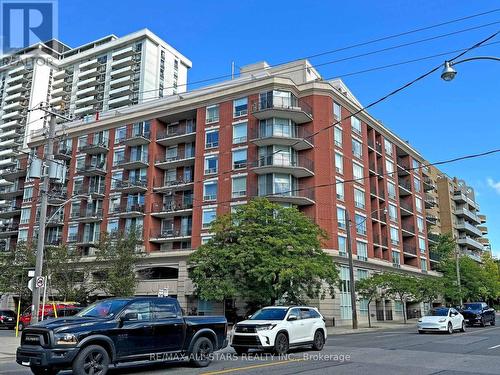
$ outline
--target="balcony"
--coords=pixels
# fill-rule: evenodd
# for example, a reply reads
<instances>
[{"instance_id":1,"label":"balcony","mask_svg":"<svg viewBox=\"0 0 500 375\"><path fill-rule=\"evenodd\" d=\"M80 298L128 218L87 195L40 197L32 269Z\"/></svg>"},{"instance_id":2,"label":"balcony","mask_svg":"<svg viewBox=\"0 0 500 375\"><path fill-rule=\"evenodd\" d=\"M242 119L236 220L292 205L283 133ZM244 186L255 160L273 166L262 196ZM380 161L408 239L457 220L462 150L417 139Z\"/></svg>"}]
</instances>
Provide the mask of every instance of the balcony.
<instances>
[{"instance_id":1,"label":"balcony","mask_svg":"<svg viewBox=\"0 0 500 375\"><path fill-rule=\"evenodd\" d=\"M399 195L402 196L407 196L412 194L412 188L410 183L406 181L404 181L400 179L398 182L399 191Z\"/></svg>"},{"instance_id":2,"label":"balcony","mask_svg":"<svg viewBox=\"0 0 500 375\"><path fill-rule=\"evenodd\" d=\"M119 216L124 218L128 218L141 217L145 215L145 209L144 204L141 204L136 203L132 204L128 204L120 206L116 208L113 213L118 213Z\"/></svg>"},{"instance_id":3,"label":"balcony","mask_svg":"<svg viewBox=\"0 0 500 375\"><path fill-rule=\"evenodd\" d=\"M130 170L131 169L136 169L145 168L149 167L148 156L143 154L144 155L134 155L136 156L131 155L128 157L118 161L117 165L122 168Z\"/></svg>"},{"instance_id":4,"label":"balcony","mask_svg":"<svg viewBox=\"0 0 500 375\"><path fill-rule=\"evenodd\" d=\"M0 208L0 219L8 219L12 218L21 214L21 206L19 205L11 205L13 206L1 207Z\"/></svg>"},{"instance_id":5,"label":"balcony","mask_svg":"<svg viewBox=\"0 0 500 375\"><path fill-rule=\"evenodd\" d=\"M61 215L57 215L53 217L50 216L53 216L49 214L48 217L46 224L47 227L57 227L64 226L64 218L62 214Z\"/></svg>"},{"instance_id":6,"label":"balcony","mask_svg":"<svg viewBox=\"0 0 500 375\"><path fill-rule=\"evenodd\" d=\"M82 115L89 114L95 112L93 105L92 105L85 107L76 109L74 112L75 115L84 116Z\"/></svg>"},{"instance_id":7,"label":"balcony","mask_svg":"<svg viewBox=\"0 0 500 375\"><path fill-rule=\"evenodd\" d=\"M111 65L113 70L118 69L135 64L137 62L134 56L129 56L121 58L117 57L114 56Z\"/></svg>"},{"instance_id":8,"label":"balcony","mask_svg":"<svg viewBox=\"0 0 500 375\"><path fill-rule=\"evenodd\" d=\"M413 215L413 207L411 203L408 203L404 201L400 201L400 210L401 216L408 216Z\"/></svg>"},{"instance_id":9,"label":"balcony","mask_svg":"<svg viewBox=\"0 0 500 375\"><path fill-rule=\"evenodd\" d=\"M168 130L158 132L156 138L156 142L162 145L167 147L173 145L181 143L190 143L195 141L196 135L196 126L192 122L187 125L180 125L172 129L166 129Z\"/></svg>"},{"instance_id":10,"label":"balcony","mask_svg":"<svg viewBox=\"0 0 500 375\"><path fill-rule=\"evenodd\" d=\"M8 73L10 77L14 77L18 75L24 74L29 71L27 66L23 64L23 65L20 66L9 71L9 73Z\"/></svg>"},{"instance_id":11,"label":"balcony","mask_svg":"<svg viewBox=\"0 0 500 375\"><path fill-rule=\"evenodd\" d=\"M97 81L96 84L96 85L82 89L79 88L76 94L77 98L79 99L90 96L98 94L98 90L96 86L97 85Z\"/></svg>"},{"instance_id":12,"label":"balcony","mask_svg":"<svg viewBox=\"0 0 500 375\"><path fill-rule=\"evenodd\" d=\"M98 233L94 235L82 235L68 236L68 242L76 242L76 245L84 247L95 246L99 243L99 233Z\"/></svg>"},{"instance_id":13,"label":"balcony","mask_svg":"<svg viewBox=\"0 0 500 375\"><path fill-rule=\"evenodd\" d=\"M431 178L427 177L424 177L423 182L424 182L423 187L425 192L431 191L436 189L436 186L434 182Z\"/></svg>"},{"instance_id":14,"label":"balcony","mask_svg":"<svg viewBox=\"0 0 500 375\"><path fill-rule=\"evenodd\" d=\"M26 176L27 172L27 171L26 167L22 168L21 168L17 166L14 166L9 168L2 171L2 178L8 181L13 182L17 181L20 178Z\"/></svg>"},{"instance_id":15,"label":"balcony","mask_svg":"<svg viewBox=\"0 0 500 375\"><path fill-rule=\"evenodd\" d=\"M95 76L90 78L84 79L78 81L77 86L78 90L83 90L83 89L95 86L98 84L98 81Z\"/></svg>"},{"instance_id":16,"label":"balcony","mask_svg":"<svg viewBox=\"0 0 500 375\"><path fill-rule=\"evenodd\" d=\"M100 73L97 67L95 67L90 69L82 71L79 72L78 75L79 80L83 80L87 78L98 76Z\"/></svg>"},{"instance_id":17,"label":"balcony","mask_svg":"<svg viewBox=\"0 0 500 375\"><path fill-rule=\"evenodd\" d=\"M134 71L135 70L131 67L133 66L125 66L125 67L118 69L114 67L113 66L113 70L111 72L111 76L112 80L126 76L131 75Z\"/></svg>"},{"instance_id":18,"label":"balcony","mask_svg":"<svg viewBox=\"0 0 500 375\"><path fill-rule=\"evenodd\" d=\"M185 198L184 200L180 200L171 202L155 204L152 205L152 209L151 216L162 218L168 218L178 216L191 216L193 209L192 199Z\"/></svg>"},{"instance_id":19,"label":"balcony","mask_svg":"<svg viewBox=\"0 0 500 375\"><path fill-rule=\"evenodd\" d=\"M62 237L58 236L51 236L47 238L46 238L44 243L46 247L51 247L49 246L55 247L59 246L63 244Z\"/></svg>"},{"instance_id":20,"label":"balcony","mask_svg":"<svg viewBox=\"0 0 500 375\"><path fill-rule=\"evenodd\" d=\"M65 189L52 189L54 190L49 190L48 197L48 204L58 206L62 204L68 199L67 190Z\"/></svg>"},{"instance_id":21,"label":"balcony","mask_svg":"<svg viewBox=\"0 0 500 375\"><path fill-rule=\"evenodd\" d=\"M132 146L145 145L150 143L150 132L148 131L138 130L134 130L133 128L128 130L125 138L121 143L126 145L128 146Z\"/></svg>"},{"instance_id":22,"label":"balcony","mask_svg":"<svg viewBox=\"0 0 500 375\"><path fill-rule=\"evenodd\" d=\"M436 206L437 204L437 200L433 197L428 194L426 194L425 197L425 208L428 209L429 209Z\"/></svg>"},{"instance_id":23,"label":"balcony","mask_svg":"<svg viewBox=\"0 0 500 375\"><path fill-rule=\"evenodd\" d=\"M482 235L487 235L488 233L488 228L486 226L482 225L480 226L479 226L476 228L480 230ZM4 177L5 179L5 176Z\"/></svg>"},{"instance_id":24,"label":"balcony","mask_svg":"<svg viewBox=\"0 0 500 375\"><path fill-rule=\"evenodd\" d=\"M115 185L114 189L119 190L123 193L131 194L135 193L146 192L147 190L147 179L141 179L137 178L137 179L114 181Z\"/></svg>"},{"instance_id":25,"label":"balcony","mask_svg":"<svg viewBox=\"0 0 500 375\"><path fill-rule=\"evenodd\" d=\"M482 259L480 255L472 251L465 251L463 255L468 257L479 263L482 263Z\"/></svg>"},{"instance_id":26,"label":"balcony","mask_svg":"<svg viewBox=\"0 0 500 375\"><path fill-rule=\"evenodd\" d=\"M133 75L128 75L121 77L110 81L110 89L116 89L124 86L128 86L134 82L134 80Z\"/></svg>"},{"instance_id":27,"label":"balcony","mask_svg":"<svg viewBox=\"0 0 500 375\"><path fill-rule=\"evenodd\" d=\"M405 237L414 237L415 235L415 226L412 224L402 224L401 228L402 230L402 236Z\"/></svg>"},{"instance_id":28,"label":"balcony","mask_svg":"<svg viewBox=\"0 0 500 375\"><path fill-rule=\"evenodd\" d=\"M272 96L262 97L256 101L252 102L250 106L254 117L260 120L272 118L286 118L291 120L298 124L306 123L312 121L312 109L308 104L298 99L293 94L289 97Z\"/></svg>"},{"instance_id":29,"label":"balcony","mask_svg":"<svg viewBox=\"0 0 500 375\"><path fill-rule=\"evenodd\" d=\"M405 176L409 175L411 170L409 165L405 158L399 157L397 159L397 172L399 176Z\"/></svg>"},{"instance_id":30,"label":"balcony","mask_svg":"<svg viewBox=\"0 0 500 375\"><path fill-rule=\"evenodd\" d=\"M94 175L101 176L105 176L107 173L106 166L104 162L103 163L95 164L86 164L83 169L76 171L79 173L85 176L96 176Z\"/></svg>"},{"instance_id":31,"label":"balcony","mask_svg":"<svg viewBox=\"0 0 500 375\"><path fill-rule=\"evenodd\" d=\"M79 64L79 67L80 71L87 69L90 69L99 65L98 59L96 58L90 60Z\"/></svg>"},{"instance_id":32,"label":"balcony","mask_svg":"<svg viewBox=\"0 0 500 375\"><path fill-rule=\"evenodd\" d=\"M457 244L463 246L465 246L472 249L482 251L484 250L484 246L478 241L468 236L462 236L457 239Z\"/></svg>"},{"instance_id":33,"label":"balcony","mask_svg":"<svg viewBox=\"0 0 500 375\"><path fill-rule=\"evenodd\" d=\"M127 57L132 55L135 53L133 45L128 47L122 48L118 50L113 51L112 54L113 60L115 61L121 58Z\"/></svg>"},{"instance_id":34,"label":"balcony","mask_svg":"<svg viewBox=\"0 0 500 375\"><path fill-rule=\"evenodd\" d=\"M429 254L429 258L431 262L439 262L441 259L441 255L439 253L432 251L430 251Z\"/></svg>"},{"instance_id":35,"label":"balcony","mask_svg":"<svg viewBox=\"0 0 500 375\"><path fill-rule=\"evenodd\" d=\"M106 153L109 151L109 142L106 138L106 140L95 140L90 143L87 144L80 147L78 151L86 153L90 155L94 155Z\"/></svg>"},{"instance_id":36,"label":"balcony","mask_svg":"<svg viewBox=\"0 0 500 375\"><path fill-rule=\"evenodd\" d=\"M74 217L73 214L71 215L74 220L85 223L89 223L101 221L103 217L103 211L101 207L97 209L93 207L89 208L80 210L79 215L78 217Z\"/></svg>"},{"instance_id":37,"label":"balcony","mask_svg":"<svg viewBox=\"0 0 500 375\"><path fill-rule=\"evenodd\" d=\"M180 241L189 240L191 237L191 228L183 230L171 228L167 228L156 232L151 231L149 241L155 243L164 243Z\"/></svg>"},{"instance_id":38,"label":"balcony","mask_svg":"<svg viewBox=\"0 0 500 375\"><path fill-rule=\"evenodd\" d=\"M159 193L164 193L168 192L181 191L192 190L194 185L194 179L184 180L181 179L177 180L173 180L165 181L162 177L157 183L155 180L154 190Z\"/></svg>"},{"instance_id":39,"label":"balcony","mask_svg":"<svg viewBox=\"0 0 500 375\"><path fill-rule=\"evenodd\" d=\"M99 100L97 96L93 95L89 96L83 97L75 101L76 107L80 108L86 106L94 104L98 102Z\"/></svg>"},{"instance_id":40,"label":"balcony","mask_svg":"<svg viewBox=\"0 0 500 375\"><path fill-rule=\"evenodd\" d=\"M483 235L482 231L477 227L462 219L457 221L456 228L457 230L464 231L471 235L479 237Z\"/></svg>"},{"instance_id":41,"label":"balcony","mask_svg":"<svg viewBox=\"0 0 500 375\"><path fill-rule=\"evenodd\" d=\"M16 184L9 186L0 188L0 200L4 200L5 199L7 200L15 198L23 195L24 191L23 185L20 185L16 183Z\"/></svg>"},{"instance_id":42,"label":"balcony","mask_svg":"<svg viewBox=\"0 0 500 375\"><path fill-rule=\"evenodd\" d=\"M54 157L55 159L64 160L70 160L72 156L72 148L65 144L61 144L63 145L55 146Z\"/></svg>"},{"instance_id":43,"label":"balcony","mask_svg":"<svg viewBox=\"0 0 500 375\"><path fill-rule=\"evenodd\" d=\"M403 253L405 257L417 257L417 251L416 247L411 245L403 244Z\"/></svg>"},{"instance_id":44,"label":"balcony","mask_svg":"<svg viewBox=\"0 0 500 375\"><path fill-rule=\"evenodd\" d=\"M19 225L16 223L8 223L0 225L0 238L4 238L12 236L17 236L19 229Z\"/></svg>"},{"instance_id":45,"label":"balcony","mask_svg":"<svg viewBox=\"0 0 500 375\"><path fill-rule=\"evenodd\" d=\"M314 147L312 141L311 132L303 127L291 126L286 128L274 126L267 126L269 127L256 129L252 137L251 142L260 147L272 145L292 146L297 151L308 149Z\"/></svg>"},{"instance_id":46,"label":"balcony","mask_svg":"<svg viewBox=\"0 0 500 375\"><path fill-rule=\"evenodd\" d=\"M13 129L17 129L21 128L25 121L24 119L20 120L14 120L6 122L2 122L4 123L0 125L0 130L3 131L7 131Z\"/></svg>"},{"instance_id":47,"label":"balcony","mask_svg":"<svg viewBox=\"0 0 500 375\"><path fill-rule=\"evenodd\" d=\"M195 160L194 153L194 149L193 152L187 153L181 153L175 156L165 157L158 158L155 162L155 166L164 170L194 165Z\"/></svg>"},{"instance_id":48,"label":"balcony","mask_svg":"<svg viewBox=\"0 0 500 375\"><path fill-rule=\"evenodd\" d=\"M428 214L426 215L426 219L428 223L428 224L432 225L436 225L438 221L438 217L434 215Z\"/></svg>"},{"instance_id":49,"label":"balcony","mask_svg":"<svg viewBox=\"0 0 500 375\"><path fill-rule=\"evenodd\" d=\"M482 224L486 223L487 219L486 220L486 215L482 214L478 214L480 215L477 215L478 219L479 219L481 224Z\"/></svg>"},{"instance_id":50,"label":"balcony","mask_svg":"<svg viewBox=\"0 0 500 375\"><path fill-rule=\"evenodd\" d=\"M284 157L281 155L277 154L275 155L260 157L259 156L258 165L252 169L257 174L282 173L291 174L298 178L309 177L314 176L314 165L313 161L300 155L294 160L290 157Z\"/></svg>"},{"instance_id":51,"label":"balcony","mask_svg":"<svg viewBox=\"0 0 500 375\"><path fill-rule=\"evenodd\" d=\"M133 94L128 96L124 96L112 99L111 98L108 102L108 105L110 109L114 108L118 108L129 104L133 102L134 98Z\"/></svg>"},{"instance_id":52,"label":"balcony","mask_svg":"<svg viewBox=\"0 0 500 375\"><path fill-rule=\"evenodd\" d=\"M381 155L382 153L382 144L379 142L378 141L374 143L372 139L368 139L368 146L371 150L375 151Z\"/></svg>"},{"instance_id":53,"label":"balcony","mask_svg":"<svg viewBox=\"0 0 500 375\"><path fill-rule=\"evenodd\" d=\"M91 185L88 187L87 194L93 199L105 198L105 186L101 185L102 186L96 186Z\"/></svg>"},{"instance_id":54,"label":"balcony","mask_svg":"<svg viewBox=\"0 0 500 375\"><path fill-rule=\"evenodd\" d=\"M281 184L274 184L275 192L259 191L257 196L266 197L270 201L278 203L288 203L299 206L304 206L311 205L315 203L314 197L314 193L312 189L303 188L295 189L291 186L287 184L279 185Z\"/></svg>"},{"instance_id":55,"label":"balcony","mask_svg":"<svg viewBox=\"0 0 500 375\"><path fill-rule=\"evenodd\" d=\"M469 210L465 208L459 208L455 210L455 214L456 216L461 218L465 218L477 224L481 224L481 221L479 217L475 214Z\"/></svg>"}]
</instances>

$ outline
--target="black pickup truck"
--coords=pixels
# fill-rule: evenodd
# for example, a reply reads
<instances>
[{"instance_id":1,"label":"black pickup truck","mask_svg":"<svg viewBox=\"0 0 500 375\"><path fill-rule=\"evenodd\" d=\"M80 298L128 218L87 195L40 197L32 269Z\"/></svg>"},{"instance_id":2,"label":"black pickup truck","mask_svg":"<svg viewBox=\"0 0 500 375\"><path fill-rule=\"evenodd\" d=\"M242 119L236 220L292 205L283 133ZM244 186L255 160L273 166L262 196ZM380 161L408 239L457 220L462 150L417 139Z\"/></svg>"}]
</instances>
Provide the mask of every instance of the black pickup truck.
<instances>
[{"instance_id":1,"label":"black pickup truck","mask_svg":"<svg viewBox=\"0 0 500 375\"><path fill-rule=\"evenodd\" d=\"M483 302L472 302L470 303L465 303L463 308L459 310L464 317L466 324L471 325L477 323L484 327L488 323L494 326L496 322L495 315L495 310Z\"/></svg>"},{"instance_id":2,"label":"black pickup truck","mask_svg":"<svg viewBox=\"0 0 500 375\"><path fill-rule=\"evenodd\" d=\"M115 298L100 301L84 309L75 316L48 320L28 327L22 332L21 345L17 350L16 362L24 366L29 366L34 374L57 374L60 370L72 369L74 375L105 375L109 367L128 362L156 363L161 361L188 360L193 366L200 367L208 366L211 361L213 352L227 346L227 322L224 317L212 316L184 316L177 300L169 297L135 297L133 298Z\"/></svg>"}]
</instances>

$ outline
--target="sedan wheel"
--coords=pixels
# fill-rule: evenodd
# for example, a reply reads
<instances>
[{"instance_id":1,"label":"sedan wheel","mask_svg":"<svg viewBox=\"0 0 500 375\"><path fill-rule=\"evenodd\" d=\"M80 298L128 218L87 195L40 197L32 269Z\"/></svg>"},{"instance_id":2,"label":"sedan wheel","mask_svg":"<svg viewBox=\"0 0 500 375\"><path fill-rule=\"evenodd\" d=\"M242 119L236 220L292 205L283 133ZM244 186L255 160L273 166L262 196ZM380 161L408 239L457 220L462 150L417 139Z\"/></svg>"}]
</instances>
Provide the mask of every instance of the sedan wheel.
<instances>
[{"instance_id":1,"label":"sedan wheel","mask_svg":"<svg viewBox=\"0 0 500 375\"><path fill-rule=\"evenodd\" d=\"M448 334L452 334L453 332L453 328L451 323L452 322L448 323Z\"/></svg>"},{"instance_id":2,"label":"sedan wheel","mask_svg":"<svg viewBox=\"0 0 500 375\"><path fill-rule=\"evenodd\" d=\"M461 332L465 332L465 327L466 325L464 321L462 321L462 325L460 330Z\"/></svg>"}]
</instances>

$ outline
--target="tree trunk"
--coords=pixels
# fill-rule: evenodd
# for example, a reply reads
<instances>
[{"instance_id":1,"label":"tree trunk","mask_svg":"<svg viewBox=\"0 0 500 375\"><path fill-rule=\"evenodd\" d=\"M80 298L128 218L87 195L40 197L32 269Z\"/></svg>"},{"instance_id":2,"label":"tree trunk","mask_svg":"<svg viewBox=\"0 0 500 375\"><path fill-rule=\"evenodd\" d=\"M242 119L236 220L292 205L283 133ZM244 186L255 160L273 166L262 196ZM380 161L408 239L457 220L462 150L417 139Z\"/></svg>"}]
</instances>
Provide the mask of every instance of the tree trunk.
<instances>
[{"instance_id":1,"label":"tree trunk","mask_svg":"<svg viewBox=\"0 0 500 375\"><path fill-rule=\"evenodd\" d=\"M406 301L402 299L401 300L401 301L403 305L403 312L404 324L407 324L407 318Z\"/></svg>"},{"instance_id":2,"label":"tree trunk","mask_svg":"<svg viewBox=\"0 0 500 375\"><path fill-rule=\"evenodd\" d=\"M370 308L370 302L372 301L368 301L368 308L367 306L368 318L369 328L371 328L371 323Z\"/></svg>"}]
</instances>

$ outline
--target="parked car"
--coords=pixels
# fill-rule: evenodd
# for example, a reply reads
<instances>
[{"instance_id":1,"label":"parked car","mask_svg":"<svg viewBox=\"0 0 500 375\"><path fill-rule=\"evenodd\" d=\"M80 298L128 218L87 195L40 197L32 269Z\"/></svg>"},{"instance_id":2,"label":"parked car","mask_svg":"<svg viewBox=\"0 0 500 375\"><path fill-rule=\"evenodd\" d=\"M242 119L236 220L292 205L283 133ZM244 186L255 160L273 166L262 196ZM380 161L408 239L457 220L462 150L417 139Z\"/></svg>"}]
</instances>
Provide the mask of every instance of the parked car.
<instances>
[{"instance_id":1,"label":"parked car","mask_svg":"<svg viewBox=\"0 0 500 375\"><path fill-rule=\"evenodd\" d=\"M250 349L257 349L272 350L278 354L284 354L288 351L290 347L311 345L314 350L322 350L327 338L327 333L324 318L316 308L304 306L296 306L290 307L276 306L264 308L251 315L248 320L241 321L234 326L231 336L231 345L238 355L246 353Z\"/></svg>"},{"instance_id":2,"label":"parked car","mask_svg":"<svg viewBox=\"0 0 500 375\"><path fill-rule=\"evenodd\" d=\"M177 299L166 297L136 297L134 298L115 298L100 301L84 309L75 316L47 320L28 327L21 334L21 346L17 348L16 359L18 364L29 366L34 374L56 374L59 370L72 369L73 375L94 374L105 375L110 365L127 362L146 361L169 361L173 359L186 358L196 367L204 367L210 363L213 351L223 348L227 345L227 321L223 316L184 317Z\"/></svg>"},{"instance_id":3,"label":"parked car","mask_svg":"<svg viewBox=\"0 0 500 375\"><path fill-rule=\"evenodd\" d=\"M44 319L55 318L54 305L56 309L57 316L66 316L75 315L79 310L79 304L75 302L55 302L54 304L50 304L40 305L38 317L40 322L43 314ZM19 320L18 329L21 331L26 327L30 325L31 321L31 312L32 306L28 306L21 315Z\"/></svg>"},{"instance_id":4,"label":"parked car","mask_svg":"<svg viewBox=\"0 0 500 375\"><path fill-rule=\"evenodd\" d=\"M14 329L16 325L16 314L14 311L10 310L9 310L4 309L0 310L0 327L5 327L9 329Z\"/></svg>"},{"instance_id":5,"label":"parked car","mask_svg":"<svg viewBox=\"0 0 500 375\"><path fill-rule=\"evenodd\" d=\"M420 334L427 332L445 332L452 334L456 330L460 330L461 332L465 332L465 323L463 315L453 308L439 307L431 310L430 314L423 317L418 320L417 327Z\"/></svg>"},{"instance_id":6,"label":"parked car","mask_svg":"<svg viewBox=\"0 0 500 375\"><path fill-rule=\"evenodd\" d=\"M460 310L465 319L467 325L480 324L483 328L489 322L493 327L496 323L495 314L495 310L483 302L473 302L471 303L465 303L463 309Z\"/></svg>"}]
</instances>

